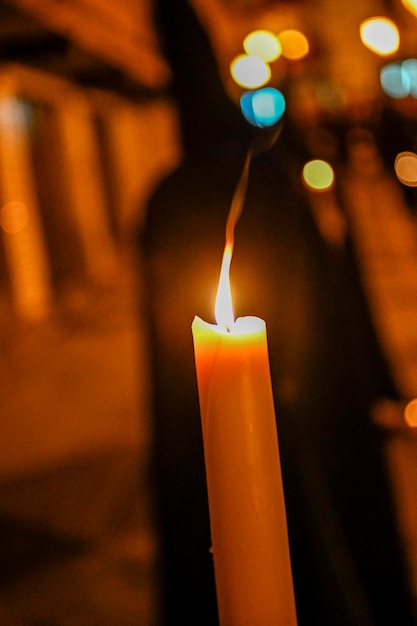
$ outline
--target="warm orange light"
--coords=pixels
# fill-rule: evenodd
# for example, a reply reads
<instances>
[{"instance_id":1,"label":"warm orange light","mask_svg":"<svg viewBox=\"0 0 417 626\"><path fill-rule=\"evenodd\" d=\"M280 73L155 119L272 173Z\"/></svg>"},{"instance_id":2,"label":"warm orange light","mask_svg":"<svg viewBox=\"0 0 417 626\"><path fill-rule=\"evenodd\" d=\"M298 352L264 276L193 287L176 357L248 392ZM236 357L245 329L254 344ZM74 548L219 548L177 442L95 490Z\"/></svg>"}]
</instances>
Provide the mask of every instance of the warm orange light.
<instances>
[{"instance_id":1,"label":"warm orange light","mask_svg":"<svg viewBox=\"0 0 417 626\"><path fill-rule=\"evenodd\" d=\"M302 174L303 181L307 187L313 190L322 191L329 189L332 185L334 180L334 172L331 166L325 161L319 159L315 159L305 164Z\"/></svg>"},{"instance_id":2,"label":"warm orange light","mask_svg":"<svg viewBox=\"0 0 417 626\"><path fill-rule=\"evenodd\" d=\"M417 427L417 399L413 399L413 400L409 402L406 406L405 410L404 415L405 420L408 426L413 427Z\"/></svg>"},{"instance_id":3,"label":"warm orange light","mask_svg":"<svg viewBox=\"0 0 417 626\"><path fill-rule=\"evenodd\" d=\"M397 176L400 182L408 186L417 187L417 154L410 152L400 152L395 159L394 168Z\"/></svg>"},{"instance_id":4,"label":"warm orange light","mask_svg":"<svg viewBox=\"0 0 417 626\"><path fill-rule=\"evenodd\" d=\"M257 56L247 55L240 55L232 61L230 67L231 75L237 84L246 88L257 88L266 84L269 80L271 76L271 70L268 64Z\"/></svg>"},{"instance_id":5,"label":"warm orange light","mask_svg":"<svg viewBox=\"0 0 417 626\"><path fill-rule=\"evenodd\" d=\"M244 49L248 55L257 56L267 63L275 61L281 54L281 45L277 37L269 31L265 30L258 30L252 32L245 37L243 44Z\"/></svg>"},{"instance_id":6,"label":"warm orange light","mask_svg":"<svg viewBox=\"0 0 417 626\"><path fill-rule=\"evenodd\" d=\"M9 234L15 234L22 231L27 225L29 217L28 210L25 204L20 201L10 201L3 206L0 211L0 225L3 231Z\"/></svg>"},{"instance_id":7,"label":"warm orange light","mask_svg":"<svg viewBox=\"0 0 417 626\"><path fill-rule=\"evenodd\" d=\"M382 56L388 55L397 51L399 47L400 39L398 28L392 21L384 17L375 17L365 20L360 26L360 36L363 44L372 51Z\"/></svg>"},{"instance_id":8,"label":"warm orange light","mask_svg":"<svg viewBox=\"0 0 417 626\"><path fill-rule=\"evenodd\" d=\"M230 243L226 243L223 256L218 288L215 304L215 317L218 325L225 327L228 331L234 326L234 318L230 280L230 268L232 256L232 246Z\"/></svg>"},{"instance_id":9,"label":"warm orange light","mask_svg":"<svg viewBox=\"0 0 417 626\"><path fill-rule=\"evenodd\" d=\"M309 44L307 39L304 34L299 31L293 29L289 29L280 33L278 37L282 48L282 55L289 60L298 60L306 56L309 51Z\"/></svg>"},{"instance_id":10,"label":"warm orange light","mask_svg":"<svg viewBox=\"0 0 417 626\"><path fill-rule=\"evenodd\" d=\"M401 0L403 5L410 13L416 17L417 17L417 0Z\"/></svg>"}]
</instances>

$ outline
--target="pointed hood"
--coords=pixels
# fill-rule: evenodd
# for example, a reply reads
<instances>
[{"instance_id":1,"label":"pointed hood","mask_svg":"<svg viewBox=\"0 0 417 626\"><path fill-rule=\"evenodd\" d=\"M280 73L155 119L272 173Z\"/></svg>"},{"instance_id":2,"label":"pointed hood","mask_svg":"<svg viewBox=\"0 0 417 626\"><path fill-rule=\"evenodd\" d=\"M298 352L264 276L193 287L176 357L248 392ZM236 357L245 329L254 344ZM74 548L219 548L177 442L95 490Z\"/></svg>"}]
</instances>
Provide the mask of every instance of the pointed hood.
<instances>
[{"instance_id":1,"label":"pointed hood","mask_svg":"<svg viewBox=\"0 0 417 626\"><path fill-rule=\"evenodd\" d=\"M243 150L249 144L250 130L237 105L233 103L227 94L221 79L213 49L208 35L190 3L185 0L156 0L155 21L159 34L163 53L171 68L172 74L171 92L177 105L185 154L211 154L221 147L226 150L228 145L242 145Z\"/></svg>"}]
</instances>

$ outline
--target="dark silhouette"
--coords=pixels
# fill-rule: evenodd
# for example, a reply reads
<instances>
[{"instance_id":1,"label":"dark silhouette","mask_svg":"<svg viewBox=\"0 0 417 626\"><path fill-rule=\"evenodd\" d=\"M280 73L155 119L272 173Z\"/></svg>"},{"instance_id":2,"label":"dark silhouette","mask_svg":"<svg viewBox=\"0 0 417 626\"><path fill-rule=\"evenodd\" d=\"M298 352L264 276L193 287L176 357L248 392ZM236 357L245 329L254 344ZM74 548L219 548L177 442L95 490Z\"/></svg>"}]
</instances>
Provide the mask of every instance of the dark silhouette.
<instances>
[{"instance_id":1,"label":"dark silhouette","mask_svg":"<svg viewBox=\"0 0 417 626\"><path fill-rule=\"evenodd\" d=\"M377 626L413 623L383 454L383 442L369 415L376 400L397 397L373 329L350 247L331 247L320 235L298 173L308 151L288 119L274 147L252 159L245 209L237 227L231 279L234 287L236 316L254 314L267 320L271 367L284 483L299 626ZM149 203L146 226L140 242L147 275L146 302L148 309L153 381L153 473L161 552L162 599L165 612L164 626L216 626L217 618L200 420L191 331L194 314L213 322L213 304L224 244L225 225L232 197L253 135L236 106L229 100L220 81L208 37L187 2L159 0L158 22L166 55L173 70L172 93L179 111L184 150L183 164L157 188Z\"/></svg>"}]
</instances>

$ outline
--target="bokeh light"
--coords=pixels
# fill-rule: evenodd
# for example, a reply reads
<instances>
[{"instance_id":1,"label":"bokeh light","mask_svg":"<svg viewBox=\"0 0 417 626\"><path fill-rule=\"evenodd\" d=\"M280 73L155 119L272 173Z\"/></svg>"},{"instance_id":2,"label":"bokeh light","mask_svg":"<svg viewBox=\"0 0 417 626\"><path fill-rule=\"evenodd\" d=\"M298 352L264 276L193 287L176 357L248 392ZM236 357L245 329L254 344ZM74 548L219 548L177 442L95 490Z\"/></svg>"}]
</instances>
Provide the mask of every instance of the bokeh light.
<instances>
[{"instance_id":1,"label":"bokeh light","mask_svg":"<svg viewBox=\"0 0 417 626\"><path fill-rule=\"evenodd\" d=\"M412 14L417 17L417 0L401 0L404 7Z\"/></svg>"},{"instance_id":2,"label":"bokeh light","mask_svg":"<svg viewBox=\"0 0 417 626\"><path fill-rule=\"evenodd\" d=\"M402 80L405 88L408 90L408 94L414 97L417 97L417 59L413 58L405 59L401 64L401 68Z\"/></svg>"},{"instance_id":3,"label":"bokeh light","mask_svg":"<svg viewBox=\"0 0 417 626\"><path fill-rule=\"evenodd\" d=\"M413 399L406 405L404 413L404 417L407 425L411 427L417 427L417 399Z\"/></svg>"},{"instance_id":4,"label":"bokeh light","mask_svg":"<svg viewBox=\"0 0 417 626\"><path fill-rule=\"evenodd\" d=\"M317 159L305 163L302 174L302 178L305 185L309 188L316 191L324 191L330 188L334 181L334 171L330 164L323 160Z\"/></svg>"},{"instance_id":5,"label":"bokeh light","mask_svg":"<svg viewBox=\"0 0 417 626\"><path fill-rule=\"evenodd\" d=\"M360 26L360 36L363 44L372 51L383 56L391 54L397 51L399 47L400 39L398 28L392 21L384 17L375 17L365 20Z\"/></svg>"},{"instance_id":6,"label":"bokeh light","mask_svg":"<svg viewBox=\"0 0 417 626\"><path fill-rule=\"evenodd\" d=\"M386 94L393 98L403 98L407 96L411 96L417 98L417 59L410 58L400 62L390 63L381 68L380 73L380 82L383 89Z\"/></svg>"},{"instance_id":7,"label":"bokeh light","mask_svg":"<svg viewBox=\"0 0 417 626\"><path fill-rule=\"evenodd\" d=\"M268 64L266 63L259 57L250 55L238 55L232 62L230 66L231 75L237 84L246 88L254 88L261 87L267 83L271 76L271 70Z\"/></svg>"},{"instance_id":8,"label":"bokeh light","mask_svg":"<svg viewBox=\"0 0 417 626\"><path fill-rule=\"evenodd\" d=\"M279 58L281 54L281 45L279 40L272 32L265 30L258 30L252 32L245 37L243 44L244 49L248 55L260 57L265 62L272 62Z\"/></svg>"},{"instance_id":9,"label":"bokeh light","mask_svg":"<svg viewBox=\"0 0 417 626\"><path fill-rule=\"evenodd\" d=\"M399 153L396 158L394 164L395 172L399 181L405 185L414 187L417 186L417 154L408 151Z\"/></svg>"},{"instance_id":10,"label":"bokeh light","mask_svg":"<svg viewBox=\"0 0 417 626\"><path fill-rule=\"evenodd\" d=\"M404 85L403 74L400 63L391 63L381 68L380 73L380 83L385 93L392 98L405 98L408 94L408 90L406 85Z\"/></svg>"},{"instance_id":11,"label":"bokeh light","mask_svg":"<svg viewBox=\"0 0 417 626\"><path fill-rule=\"evenodd\" d=\"M242 113L248 122L255 126L264 128L274 125L282 116L286 107L285 99L282 93L276 89L271 87L267 87L254 91L249 91L242 94L240 101Z\"/></svg>"},{"instance_id":12,"label":"bokeh light","mask_svg":"<svg viewBox=\"0 0 417 626\"><path fill-rule=\"evenodd\" d=\"M10 201L3 206L0 211L0 225L3 231L9 234L14 234L22 231L27 225L29 217L28 209L24 203L20 201Z\"/></svg>"},{"instance_id":13,"label":"bokeh light","mask_svg":"<svg viewBox=\"0 0 417 626\"><path fill-rule=\"evenodd\" d=\"M301 59L307 55L309 51L309 44L305 35L297 30L290 29L280 32L278 37L282 48L282 56L290 60L297 60Z\"/></svg>"}]
</instances>

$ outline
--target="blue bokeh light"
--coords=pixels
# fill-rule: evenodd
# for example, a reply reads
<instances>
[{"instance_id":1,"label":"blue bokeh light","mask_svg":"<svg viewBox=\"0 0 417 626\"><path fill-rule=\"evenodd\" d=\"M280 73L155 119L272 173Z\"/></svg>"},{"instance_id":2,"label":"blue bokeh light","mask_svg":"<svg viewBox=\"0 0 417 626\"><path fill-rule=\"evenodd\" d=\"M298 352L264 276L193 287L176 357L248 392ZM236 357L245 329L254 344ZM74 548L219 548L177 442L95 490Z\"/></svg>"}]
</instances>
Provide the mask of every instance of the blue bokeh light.
<instances>
[{"instance_id":1,"label":"blue bokeh light","mask_svg":"<svg viewBox=\"0 0 417 626\"><path fill-rule=\"evenodd\" d=\"M409 94L414 97L417 97L417 59L411 58L403 61L401 65L401 70L403 77L403 81L407 86Z\"/></svg>"},{"instance_id":2,"label":"blue bokeh light","mask_svg":"<svg viewBox=\"0 0 417 626\"><path fill-rule=\"evenodd\" d=\"M278 122L281 118L285 110L286 106L285 99L282 93L277 89L269 87L253 91L247 91L243 93L240 99L241 109L246 120L252 125L263 128L271 126Z\"/></svg>"},{"instance_id":3,"label":"blue bokeh light","mask_svg":"<svg viewBox=\"0 0 417 626\"><path fill-rule=\"evenodd\" d=\"M400 63L391 63L384 66L380 72L380 80L382 88L387 95L393 98L404 98L408 96L417 97L417 59L409 58Z\"/></svg>"},{"instance_id":4,"label":"blue bokeh light","mask_svg":"<svg viewBox=\"0 0 417 626\"><path fill-rule=\"evenodd\" d=\"M401 70L401 65L397 63L391 63L383 67L380 72L380 80L382 88L387 95L393 98L405 98L408 94L407 85L404 84L403 72Z\"/></svg>"}]
</instances>

